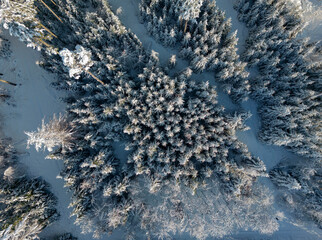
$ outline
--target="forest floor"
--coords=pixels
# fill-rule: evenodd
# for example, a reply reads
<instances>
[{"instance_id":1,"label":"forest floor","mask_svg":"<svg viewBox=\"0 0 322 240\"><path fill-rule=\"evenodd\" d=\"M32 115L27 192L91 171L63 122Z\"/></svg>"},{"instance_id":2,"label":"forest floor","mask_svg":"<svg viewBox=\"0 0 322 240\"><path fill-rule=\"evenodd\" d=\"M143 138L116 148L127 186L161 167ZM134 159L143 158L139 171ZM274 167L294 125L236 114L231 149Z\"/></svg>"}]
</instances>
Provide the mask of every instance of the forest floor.
<instances>
[{"instance_id":1,"label":"forest floor","mask_svg":"<svg viewBox=\"0 0 322 240\"><path fill-rule=\"evenodd\" d=\"M55 235L67 232L71 233L80 240L89 240L94 239L89 235L81 234L81 229L74 224L75 218L69 216L72 210L68 207L72 193L67 192L62 179L57 178L64 162L57 160L45 160L46 152L36 152L35 148L26 149L27 136L24 131L35 131L41 124L43 117L47 120L55 114L64 113L65 105L60 99L66 93L55 90L50 84L56 76L45 71L35 63L41 59L40 53L27 47L17 39L9 36L6 31L1 34L10 41L12 53L9 59L0 59L0 72L4 74L2 78L19 84L15 87L5 86L12 97L6 104L2 104L0 112L3 124L2 128L6 136L13 138L14 146L21 154L20 160L26 167L28 172L34 176L40 176L50 184L52 192L58 199L58 210L61 215L60 220L47 227L40 236L50 240ZM268 170L272 168L281 161L298 159L300 158L281 147L265 145L257 140L257 133L260 127L260 123L257 113L257 105L254 101L250 100L241 105L243 109L251 112L253 116L246 122L250 130L238 133L239 139L245 143L253 155L261 158L265 163ZM123 11L119 16L123 24L138 36L147 50L153 50L159 53L161 64L166 64L171 55L178 54L177 49L165 48L154 40L148 33L144 25L138 21L138 6L139 0L109 0L111 6L114 11L121 6ZM225 239L279 239L283 240L310 239L321 239L322 231L314 226L299 227L292 223L289 214L285 213L286 218L280 222L280 229L271 236L261 235L255 232L244 231ZM244 25L237 20L237 14L233 8L233 0L216 0L219 9L226 11L226 16L231 18L233 30L238 30L239 46L239 52L242 51L248 32ZM226 94L221 91L220 86L217 86L218 102L225 107L227 111L237 110L238 106L234 105ZM213 74L205 72L201 74L194 74L193 78L202 81L208 80L211 84L215 85ZM187 62L177 58L178 64L172 72L182 70L189 66ZM275 187L266 179L262 180L274 193ZM117 233L105 239L117 240L122 239ZM175 239L190 239L186 236L176 236Z\"/></svg>"}]
</instances>

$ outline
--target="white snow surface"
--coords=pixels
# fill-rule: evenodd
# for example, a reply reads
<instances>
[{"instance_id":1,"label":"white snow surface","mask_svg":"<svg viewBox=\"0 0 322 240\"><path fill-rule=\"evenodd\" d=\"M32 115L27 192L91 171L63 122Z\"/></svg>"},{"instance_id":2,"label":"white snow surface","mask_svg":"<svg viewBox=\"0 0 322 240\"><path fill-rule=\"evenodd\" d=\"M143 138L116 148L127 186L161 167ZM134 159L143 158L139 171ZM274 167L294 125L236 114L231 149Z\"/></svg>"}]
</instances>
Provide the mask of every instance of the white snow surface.
<instances>
[{"instance_id":1,"label":"white snow surface","mask_svg":"<svg viewBox=\"0 0 322 240\"><path fill-rule=\"evenodd\" d=\"M60 220L45 229L40 236L49 239L58 234L70 232L80 240L92 240L91 235L81 235L81 229L73 224L75 219L69 217L71 211L68 207L71 195L63 185L63 180L56 178L62 167L62 161L45 159L46 153L37 151L33 148L26 150L27 137L23 132L28 131L35 131L40 125L43 118L51 118L53 114L63 112L65 108L65 104L61 102L59 97L65 94L57 91L49 85L56 76L48 73L34 63L40 59L40 53L26 46L15 38L9 36L8 32L4 32L5 37L10 40L13 53L9 60L0 59L0 72L4 74L2 78L20 84L15 87L7 85L2 86L9 90L12 97L8 104L2 104L0 111L3 124L2 128L7 136L13 138L14 146L22 153L20 159L22 163L26 165L27 171L34 176L42 176L51 186L51 190L58 199L58 210L61 215ZM261 158L266 163L268 171L282 160L300 158L281 147L270 146L260 143L257 139L257 133L260 126L259 120L256 112L257 106L255 102L251 100L242 104L244 109L252 112L253 116L247 122L251 130L238 134L239 139L246 143L253 155ZM161 63L165 64L172 55L178 53L176 49L165 48L150 37L145 27L138 20L138 6L139 0L110 0L110 5L115 12L121 6L123 10L119 17L124 25L135 33L147 49L151 49L159 53ZM284 221L280 221L280 230L270 236L262 235L249 231L239 232L228 239L252 239L313 240L322 238L322 231L314 226L302 227L293 224L286 212ZM247 37L248 32L244 25L238 21L236 12L233 8L233 0L216 0L219 8L226 11L226 16L232 18L233 30L238 30L239 50L243 50L244 42ZM218 102L225 106L227 110L233 110L237 108L218 86ZM194 78L200 80L208 80L215 85L212 73L194 74ZM176 71L181 70L189 65L186 61L177 59ZM273 186L267 178L261 180L274 190ZM115 234L103 239L123 239ZM191 239L186 235L175 237L175 239ZM321 7L321 0L310 0Z\"/></svg>"}]
</instances>

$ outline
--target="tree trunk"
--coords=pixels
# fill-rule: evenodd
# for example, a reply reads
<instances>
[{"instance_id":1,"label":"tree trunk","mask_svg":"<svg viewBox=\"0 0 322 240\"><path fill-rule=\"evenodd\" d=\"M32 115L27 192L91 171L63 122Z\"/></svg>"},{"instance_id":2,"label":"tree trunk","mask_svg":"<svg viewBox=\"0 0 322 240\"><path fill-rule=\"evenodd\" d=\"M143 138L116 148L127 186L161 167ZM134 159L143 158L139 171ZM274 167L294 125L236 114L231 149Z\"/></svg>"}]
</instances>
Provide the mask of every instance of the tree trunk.
<instances>
[{"instance_id":1,"label":"tree trunk","mask_svg":"<svg viewBox=\"0 0 322 240\"><path fill-rule=\"evenodd\" d=\"M53 4L57 6L57 4L52 0L50 0Z\"/></svg>"},{"instance_id":2,"label":"tree trunk","mask_svg":"<svg viewBox=\"0 0 322 240\"><path fill-rule=\"evenodd\" d=\"M44 45L49 48L53 48L54 47L43 40L39 37L35 37L33 38L36 42L37 41L43 44Z\"/></svg>"},{"instance_id":3,"label":"tree trunk","mask_svg":"<svg viewBox=\"0 0 322 240\"><path fill-rule=\"evenodd\" d=\"M187 28L188 20L186 20L184 29L184 33L186 33Z\"/></svg>"},{"instance_id":4,"label":"tree trunk","mask_svg":"<svg viewBox=\"0 0 322 240\"><path fill-rule=\"evenodd\" d=\"M53 36L53 37L58 38L54 33L53 33L46 27L41 23L39 23L42 28L43 28Z\"/></svg>"},{"instance_id":5,"label":"tree trunk","mask_svg":"<svg viewBox=\"0 0 322 240\"><path fill-rule=\"evenodd\" d=\"M40 2L54 15L62 24L63 22L58 16L47 4L42 1L44 0L40 0Z\"/></svg>"},{"instance_id":6,"label":"tree trunk","mask_svg":"<svg viewBox=\"0 0 322 240\"><path fill-rule=\"evenodd\" d=\"M0 80L0 81L11 85L14 86L18 85L17 84L13 83L12 82L1 79Z\"/></svg>"},{"instance_id":7,"label":"tree trunk","mask_svg":"<svg viewBox=\"0 0 322 240\"><path fill-rule=\"evenodd\" d=\"M104 82L102 81L89 71L87 69L86 73L87 73L91 76L97 81L103 85L104 85Z\"/></svg>"}]
</instances>

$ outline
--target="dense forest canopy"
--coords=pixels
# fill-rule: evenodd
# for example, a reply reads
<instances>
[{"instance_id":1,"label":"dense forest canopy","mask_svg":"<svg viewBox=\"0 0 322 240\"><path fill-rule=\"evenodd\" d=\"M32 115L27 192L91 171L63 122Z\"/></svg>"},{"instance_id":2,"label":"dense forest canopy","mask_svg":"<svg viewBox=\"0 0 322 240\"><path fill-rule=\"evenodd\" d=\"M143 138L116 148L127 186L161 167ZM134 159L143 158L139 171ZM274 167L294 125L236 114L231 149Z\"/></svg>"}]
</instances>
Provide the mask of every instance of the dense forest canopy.
<instances>
[{"instance_id":1,"label":"dense forest canopy","mask_svg":"<svg viewBox=\"0 0 322 240\"><path fill-rule=\"evenodd\" d=\"M211 0L142 0L139 4L139 18L153 38L165 47L179 50L178 58L189 60L186 68L178 72L175 67L177 56L173 54L167 65L161 65L157 52L146 48L132 31L127 30L105 0L63 0L47 1L1 1L0 22L10 33L28 45L41 51L43 58L39 65L59 77L53 86L66 92L66 112L43 123L36 131L26 132L29 145L35 145L37 150L49 150L48 159L61 159L64 164L60 175L73 195L70 204L77 223L85 233L92 233L95 238L122 228L126 239L135 239L141 236L165 239L184 232L198 239L227 236L239 230L257 231L263 234L271 234L278 230L279 225L272 192L260 178L269 177L280 189L287 189L281 197L291 210L299 209L298 218L309 219L321 226L321 190L318 186L321 176L321 62L312 60L321 52L316 43L295 38L304 27L299 8L291 8L287 0L237 0L234 5L240 21L244 22L250 31L241 60L237 52L238 37L231 30L231 21ZM16 164L15 153L1 145L0 149L4 156L0 172L5 180L1 183L0 204L0 235L12 239L26 232L33 237L58 216L54 208L55 200L44 181L23 176ZM257 100L261 125L259 139L266 143L287 147L299 155L305 155L308 164L302 162L280 163L267 174L264 162L250 153L246 144L239 140L235 133L248 130L245 122L251 115L242 110L241 102L250 98ZM238 111L227 111L218 100L216 88L208 82L195 79L196 75L208 71L237 105ZM116 152L125 144L126 159L122 159ZM57 239L75 239L71 234L65 234ZM248 71L257 73L249 77ZM13 200L18 197L23 203ZM13 218L7 218L14 212Z\"/></svg>"}]
</instances>

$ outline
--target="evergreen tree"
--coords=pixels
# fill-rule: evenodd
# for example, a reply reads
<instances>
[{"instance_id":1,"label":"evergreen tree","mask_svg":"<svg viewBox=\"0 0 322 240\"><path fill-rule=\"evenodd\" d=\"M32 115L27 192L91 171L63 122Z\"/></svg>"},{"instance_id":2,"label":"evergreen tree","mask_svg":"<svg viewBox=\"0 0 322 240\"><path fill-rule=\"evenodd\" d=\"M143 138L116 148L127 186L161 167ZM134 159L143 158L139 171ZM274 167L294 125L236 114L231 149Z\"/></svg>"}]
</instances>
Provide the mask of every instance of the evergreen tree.
<instances>
[{"instance_id":1,"label":"evergreen tree","mask_svg":"<svg viewBox=\"0 0 322 240\"><path fill-rule=\"evenodd\" d=\"M86 49L79 45L75 46L75 51L71 51L65 48L58 53L61 57L65 66L67 67L69 72L69 76L78 79L83 72L88 72L93 63L91 60L92 55L90 51L84 50Z\"/></svg>"},{"instance_id":2,"label":"evergreen tree","mask_svg":"<svg viewBox=\"0 0 322 240\"><path fill-rule=\"evenodd\" d=\"M45 126L44 119L42 122L42 127L36 132L25 132L28 136L28 145L34 145L37 151L43 148L44 150L53 151L54 148L59 146L63 149L71 148L74 139L73 134L73 130L68 123L67 119L61 115L58 118L54 115L52 120L47 124Z\"/></svg>"},{"instance_id":3,"label":"evergreen tree","mask_svg":"<svg viewBox=\"0 0 322 240\"><path fill-rule=\"evenodd\" d=\"M17 162L17 154L7 139L0 139L0 175L1 179L0 184L0 235L1 239L6 240L35 239L37 238L39 233L48 225L57 220L58 216L57 212L55 208L56 202L56 198L48 190L48 184L40 178L31 178L25 175L24 172Z\"/></svg>"},{"instance_id":4,"label":"evergreen tree","mask_svg":"<svg viewBox=\"0 0 322 240\"><path fill-rule=\"evenodd\" d=\"M203 0L181 0L183 1L178 1L176 5L176 10L179 14L179 19L180 21L185 20L185 25L184 32L186 32L187 26L188 21L197 21L195 20L199 17L200 11L200 9L203 3Z\"/></svg>"}]
</instances>

